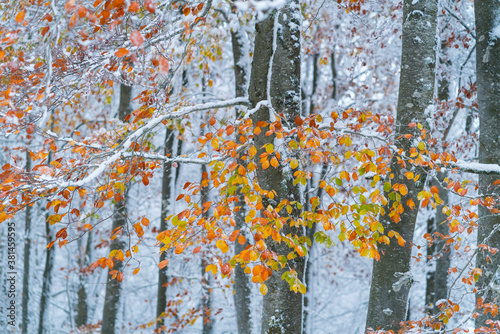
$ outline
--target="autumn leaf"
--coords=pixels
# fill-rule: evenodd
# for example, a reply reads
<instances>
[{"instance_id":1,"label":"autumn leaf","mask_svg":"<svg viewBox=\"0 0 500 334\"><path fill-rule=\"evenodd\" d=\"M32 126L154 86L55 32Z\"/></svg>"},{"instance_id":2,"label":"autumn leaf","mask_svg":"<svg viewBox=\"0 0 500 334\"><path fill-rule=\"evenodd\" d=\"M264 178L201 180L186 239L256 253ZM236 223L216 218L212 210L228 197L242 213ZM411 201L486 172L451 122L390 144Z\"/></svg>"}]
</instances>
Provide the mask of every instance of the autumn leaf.
<instances>
[{"instance_id":1,"label":"autumn leaf","mask_svg":"<svg viewBox=\"0 0 500 334\"><path fill-rule=\"evenodd\" d=\"M159 269L162 269L168 265L169 261L166 259L162 261L158 264Z\"/></svg>"},{"instance_id":2,"label":"autumn leaf","mask_svg":"<svg viewBox=\"0 0 500 334\"><path fill-rule=\"evenodd\" d=\"M267 286L265 285L267 284L262 284L259 289L262 294L263 295L265 296L267 294L268 290Z\"/></svg>"},{"instance_id":3,"label":"autumn leaf","mask_svg":"<svg viewBox=\"0 0 500 334\"><path fill-rule=\"evenodd\" d=\"M125 48L121 48L115 52L115 56L119 58L123 57L129 54L129 51Z\"/></svg>"},{"instance_id":4,"label":"autumn leaf","mask_svg":"<svg viewBox=\"0 0 500 334\"><path fill-rule=\"evenodd\" d=\"M216 247L220 249L223 253L226 253L228 250L229 249L226 242L223 240L218 240L216 243Z\"/></svg>"},{"instance_id":5,"label":"autumn leaf","mask_svg":"<svg viewBox=\"0 0 500 334\"><path fill-rule=\"evenodd\" d=\"M22 10L15 16L15 22L18 23L22 23L20 22L24 21L25 16L25 12L26 11Z\"/></svg>"},{"instance_id":6,"label":"autumn leaf","mask_svg":"<svg viewBox=\"0 0 500 334\"><path fill-rule=\"evenodd\" d=\"M144 5L145 9L151 13L155 13L156 9L156 4L155 0L145 0Z\"/></svg>"},{"instance_id":7,"label":"autumn leaf","mask_svg":"<svg viewBox=\"0 0 500 334\"><path fill-rule=\"evenodd\" d=\"M144 40L144 39L140 32L136 30L137 31L133 31L130 36L130 40L133 46L139 47L143 44Z\"/></svg>"}]
</instances>

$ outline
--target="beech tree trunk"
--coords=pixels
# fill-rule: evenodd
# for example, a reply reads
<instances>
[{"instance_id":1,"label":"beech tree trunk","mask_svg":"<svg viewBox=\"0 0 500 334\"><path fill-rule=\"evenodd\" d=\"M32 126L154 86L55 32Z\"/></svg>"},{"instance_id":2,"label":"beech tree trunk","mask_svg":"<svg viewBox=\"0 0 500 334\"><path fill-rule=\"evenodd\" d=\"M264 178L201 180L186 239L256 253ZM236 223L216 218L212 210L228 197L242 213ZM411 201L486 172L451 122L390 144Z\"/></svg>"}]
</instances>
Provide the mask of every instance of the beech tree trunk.
<instances>
[{"instance_id":1,"label":"beech tree trunk","mask_svg":"<svg viewBox=\"0 0 500 334\"><path fill-rule=\"evenodd\" d=\"M475 10L477 45L476 54L476 71L480 126L479 163L488 164L500 164L500 153L499 149L500 105L498 101L500 94L500 42L499 37L494 34L498 27L500 7L500 2L493 0L474 0ZM479 206L479 225L477 239L478 244L485 244L495 248L500 248L500 216L490 211L498 206L498 197L500 193L498 186L492 186L492 183L499 178L493 175L479 175L479 194L495 194L484 199L490 199L492 204L487 207ZM482 274L476 284L477 291L476 298L484 303L493 303L497 304L500 296L500 291L498 283L500 279L500 258L499 254L493 255L486 251L478 251L476 266L482 270ZM482 326L491 327L484 322L490 320L498 321L500 316L492 317L491 313L484 314L483 310L478 310L479 316L475 320L476 329Z\"/></svg>"},{"instance_id":2,"label":"beech tree trunk","mask_svg":"<svg viewBox=\"0 0 500 334\"><path fill-rule=\"evenodd\" d=\"M306 227L306 235L311 241L311 245L307 259L305 268L305 284L307 288L307 292L304 296L304 300L303 305L304 309L303 322L303 332L306 333L308 324L308 318L309 314L308 310L309 304L309 297L311 290L311 276L310 269L312 265L311 252L315 242L314 235L316 233L317 225L312 223L311 227ZM315 106L313 102L313 97L316 91L319 75L318 63L319 55L315 54L313 57L313 75L312 82L313 86L310 98L309 114L313 113ZM320 175L320 180L324 179L325 176L328 169L328 164L323 164ZM316 195L321 201L324 192L324 188L318 188ZM306 202L303 206L307 207L307 211L310 211L309 196L306 196ZM306 192L309 193L309 189L313 180L308 180ZM335 78L335 64L331 64L332 72ZM336 99L335 91L336 92L335 88L331 99ZM332 55L332 60L334 63L334 59Z\"/></svg>"},{"instance_id":3,"label":"beech tree trunk","mask_svg":"<svg viewBox=\"0 0 500 334\"><path fill-rule=\"evenodd\" d=\"M201 273L202 277L201 281L202 291L202 303L203 321L202 334L213 334L213 322L211 304L211 297L210 274L206 272L206 268L209 264L206 258L206 254L209 252L202 252L201 265ZM202 174L200 183L202 184L200 195L200 199L202 204L208 202L208 186L203 185L203 179L208 178L206 166L202 164L201 170ZM203 212L203 218L208 221L209 215L209 210Z\"/></svg>"},{"instance_id":4,"label":"beech tree trunk","mask_svg":"<svg viewBox=\"0 0 500 334\"><path fill-rule=\"evenodd\" d=\"M412 166L408 165L404 168L393 158L390 167L393 178L387 178L386 182L402 184L408 188L407 196L401 196L401 204L404 208L404 212L400 214L400 220L397 224L389 217L394 201L390 200L385 209L385 215L379 218L384 227L386 235L391 230L398 233L406 242L404 247L399 245L396 238L392 238L390 244L379 244L380 260L374 261L366 328L398 331L400 327L399 323L406 320L408 301L408 297L412 279L409 274L411 255L410 247L412 242L419 204L417 195L423 188L425 181L425 174ZM402 60L398 102L398 110L396 122L396 134L402 134L411 133L418 138L420 131L408 127L409 122L416 121L425 125L425 109L432 104L435 78L435 61L436 57L435 44L437 13L437 0L405 0L403 6ZM397 147L404 149L408 156L412 141L403 137L396 142ZM408 180L404 175L408 169L421 176L418 182ZM416 206L412 211L406 204L408 199L412 199ZM385 193L386 198L390 198L388 193Z\"/></svg>"},{"instance_id":5,"label":"beech tree trunk","mask_svg":"<svg viewBox=\"0 0 500 334\"><path fill-rule=\"evenodd\" d=\"M267 93L269 88L272 107L280 115L285 126L293 127L296 116L300 116L301 101L300 78L300 8L297 0L289 0L280 10L269 13L266 18L255 24L255 43L249 91L249 98L252 105L256 106L259 101L268 99ZM303 294L292 292L288 283L281 279L282 274L289 269L286 267L273 273L266 283L268 291L263 300L262 323L261 333L282 333L293 334L302 332L302 312ZM262 195L262 201L264 208L271 204L274 208L284 199L301 202L299 188L293 185L293 175L287 166L270 167L264 170L260 162L256 161L257 167L256 171L258 183L261 188L268 191L272 190L276 191L276 196L272 200ZM262 146L274 142L275 135L266 136L267 128L263 127L260 134L254 136L254 144L258 151L257 157L263 152ZM299 279L303 280L305 262L303 257L298 256L288 261L287 266L294 269ZM280 255L285 255L289 253L290 249L285 242L278 243L269 238L265 240L269 250L273 251ZM251 116L254 126L260 121L271 122L269 107L262 107ZM298 228L285 224L280 232L284 235L292 234L299 237L305 235L302 227ZM297 219L301 211L295 206L290 215L292 219ZM268 74L271 66L272 70L271 77L268 84ZM275 19L280 29L275 24Z\"/></svg>"},{"instance_id":6,"label":"beech tree trunk","mask_svg":"<svg viewBox=\"0 0 500 334\"><path fill-rule=\"evenodd\" d=\"M43 334L44 332L45 314L49 308L50 294L52 283L52 271L54 260L54 247L50 247L52 248L46 250L45 269L44 267L42 289L40 301L39 319L39 323L38 334ZM50 224L48 220L49 215L48 212L45 216L46 244L48 244L52 241L53 237L50 230ZM50 164L50 158L49 161Z\"/></svg>"},{"instance_id":7,"label":"beech tree trunk","mask_svg":"<svg viewBox=\"0 0 500 334\"><path fill-rule=\"evenodd\" d=\"M77 313L75 321L76 326L79 327L86 325L88 321L88 305L87 292L85 284L85 279L86 275L80 274L80 278L78 292L78 298ZM81 267L84 268L89 265L90 260L91 256L92 244L92 233L89 231L88 233L87 242L85 250L81 259Z\"/></svg>"},{"instance_id":8,"label":"beech tree trunk","mask_svg":"<svg viewBox=\"0 0 500 334\"><path fill-rule=\"evenodd\" d=\"M119 281L116 279L111 279L108 274L108 280L106 286L106 292L104 304L102 327L101 334L112 334L116 333L116 323L119 306L121 290ZM121 84L120 86L119 119L124 122L126 117L130 112L131 106L132 87ZM125 201L126 194L123 193L120 201L115 204L115 210L113 214L113 222L111 231L114 231L119 228L124 227L127 221L127 213ZM125 239L121 236L119 236L111 241L110 250L121 250L125 253ZM123 261L116 261L113 270L121 271L123 268Z\"/></svg>"},{"instance_id":9,"label":"beech tree trunk","mask_svg":"<svg viewBox=\"0 0 500 334\"><path fill-rule=\"evenodd\" d=\"M28 316L29 290L30 260L31 240L31 230L32 208L29 204L25 211L25 230L24 253L23 281L22 302L22 334L28 334L28 323L29 325ZM31 170L31 158L29 152L29 148L27 148L26 155L26 173L29 173Z\"/></svg>"},{"instance_id":10,"label":"beech tree trunk","mask_svg":"<svg viewBox=\"0 0 500 334\"><path fill-rule=\"evenodd\" d=\"M437 206L435 212L435 214L428 222L427 232L434 237L437 231L436 241L432 245L427 247L427 255L434 257L428 261L429 264L426 279L426 310L433 315L437 315L440 311L436 301L447 299L448 295L448 288L447 284L448 276L448 270L450 266L450 250L446 246L445 241L440 237L449 234L449 229L447 221L447 217L442 211L442 206ZM438 172L435 179L431 180L430 185L438 188L440 198L444 201L443 205L448 205L448 190L443 185L446 174ZM449 98L449 82L444 74L442 79L438 81L438 85L437 89L439 102L446 102ZM445 60L446 56L446 41L441 40L441 53L439 57L439 65L444 66L451 65L450 62ZM443 141L447 141L447 135L453 125L453 121L445 131Z\"/></svg>"},{"instance_id":11,"label":"beech tree trunk","mask_svg":"<svg viewBox=\"0 0 500 334\"><path fill-rule=\"evenodd\" d=\"M167 223L165 219L167 218L168 212L170 205L172 164L165 162L163 168L161 204L160 231L165 231L167 228ZM161 268L158 273L157 304L156 317L161 318L157 323L157 328L161 334L164 330L164 318L163 318L167 303L167 285L168 281L167 272L167 267ZM174 132L167 128L164 143L164 155L167 156L172 153L172 149L174 140ZM168 253L164 252L160 255L160 262L166 259Z\"/></svg>"},{"instance_id":12,"label":"beech tree trunk","mask_svg":"<svg viewBox=\"0 0 500 334\"><path fill-rule=\"evenodd\" d=\"M244 273L244 269L238 264L234 271L234 299L238 332L240 334L251 334L252 330L252 323L250 305L251 307L251 293L249 277ZM235 84L235 97L243 97L247 95L247 85L248 73L243 63L244 59L249 56L245 52L245 34L237 22L238 26L231 31L231 37L233 53ZM240 184L237 191L239 211L235 212L234 216L235 220L235 230L241 230L245 225L246 210L245 209L245 196L242 190L242 185ZM235 254L239 254L248 244L248 239L243 245L235 241ZM246 167L246 162L238 158L237 163ZM237 136L238 144L240 144L239 136ZM237 16L233 19L237 20Z\"/></svg>"}]
</instances>

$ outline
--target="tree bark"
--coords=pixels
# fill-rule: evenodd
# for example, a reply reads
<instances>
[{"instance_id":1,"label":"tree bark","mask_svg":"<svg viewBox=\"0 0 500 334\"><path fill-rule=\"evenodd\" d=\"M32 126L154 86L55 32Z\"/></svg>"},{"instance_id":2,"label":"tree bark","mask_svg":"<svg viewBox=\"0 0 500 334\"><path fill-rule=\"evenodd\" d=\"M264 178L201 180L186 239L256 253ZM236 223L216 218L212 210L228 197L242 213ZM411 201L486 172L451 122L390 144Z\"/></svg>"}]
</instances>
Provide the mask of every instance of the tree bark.
<instances>
[{"instance_id":1,"label":"tree bark","mask_svg":"<svg viewBox=\"0 0 500 334\"><path fill-rule=\"evenodd\" d=\"M366 327L368 329L399 330L399 323L406 320L409 292L412 280L409 273L411 256L411 248L419 203L417 195L423 188L425 181L425 173L421 173L412 166L408 165L404 168L399 165L397 159L393 157L390 167L393 178L388 177L386 181L393 184L397 183L405 185L408 190L407 196L401 196L401 204L404 208L404 212L400 214L400 220L398 224L389 217L390 213L394 218L393 199L385 207L385 215L381 216L380 220L386 232L393 231L397 232L406 242L404 247L399 246L394 237L388 245L379 243L380 260L374 262ZM420 133L409 129L408 124L414 120L425 125L425 108L432 104L435 78L435 44L437 13L437 0L421 0L416 2L412 0L405 0L403 6L402 60L398 102L398 110L396 124L396 134L412 133L417 139ZM411 146L411 141L403 137L396 141L397 147L403 148L407 155ZM419 181L407 180L405 175L407 168L421 175ZM416 206L412 211L406 204L408 199L412 199ZM387 192L385 197L391 199Z\"/></svg>"},{"instance_id":2,"label":"tree bark","mask_svg":"<svg viewBox=\"0 0 500 334\"><path fill-rule=\"evenodd\" d=\"M268 99L267 92L269 91L272 106L276 113L280 115L283 123L287 126L292 127L296 116L300 115L301 102L300 79L300 8L297 0L289 0L281 10L270 12L267 17L256 24L255 29L256 36L249 91L249 98L252 105L256 106L258 102ZM287 269L286 266L282 269L273 273L266 283L268 291L263 300L262 323L261 333L285 333L293 334L302 332L302 309L303 295L292 291L288 283L280 278ZM259 186L263 189L276 191L276 196L272 200L263 196L262 201L265 208L269 205L275 207L284 199L301 202L301 198L298 187L294 186L292 173L286 166L270 167L264 170L258 160L256 173ZM264 127L259 135L254 135L254 145L258 150L257 157L263 152L262 146L274 142L274 135L268 136L264 135L267 131ZM289 253L290 249L285 242L278 243L268 238L266 242L269 250L275 252L279 255L285 255ZM289 261L286 265L295 270L299 279L303 280L305 260L299 256ZM254 125L260 121L271 122L269 107L262 107L251 117ZM288 223L283 226L281 235L304 236L304 228L292 228ZM294 219L298 218L301 212L296 205L289 217ZM272 70L271 79L268 84L268 77L270 66ZM275 27L275 21L280 25Z\"/></svg>"},{"instance_id":3,"label":"tree bark","mask_svg":"<svg viewBox=\"0 0 500 334\"><path fill-rule=\"evenodd\" d=\"M308 317L309 295L311 291L310 287L311 275L310 269L312 265L312 261L309 253L307 259L305 268L305 284L307 288L307 292L304 296L304 301L303 305L304 309L303 322L303 332L306 333L308 324ZM310 101L309 114L313 113L315 106L313 102L313 97L316 91L319 78L319 70L317 65L319 57L316 53L313 57L314 66L313 66L312 91L310 97ZM316 233L317 225L313 223L311 227L307 226L306 229L306 236L310 239L311 243L310 252L314 244L314 234ZM320 180L325 178L328 168L328 164L323 164L320 175ZM324 188L318 188L316 195L320 201L324 193ZM309 212L310 210L309 196L306 196L306 202L304 205ZM313 180L308 180L306 193L309 194L309 189ZM333 75L336 75L335 64L331 65ZM334 88L332 99L336 99L336 89ZM332 62L335 61L332 53ZM335 83L335 77L333 81Z\"/></svg>"},{"instance_id":4,"label":"tree bark","mask_svg":"<svg viewBox=\"0 0 500 334\"><path fill-rule=\"evenodd\" d=\"M29 325L28 316L29 290L30 260L31 240L31 230L32 208L29 204L28 206L27 204L25 212L25 230L24 253L24 259L22 303L22 334L28 334L28 323ZM29 148L27 148L26 155L26 173L29 173L31 170L31 158L29 152Z\"/></svg>"},{"instance_id":5,"label":"tree bark","mask_svg":"<svg viewBox=\"0 0 500 334\"><path fill-rule=\"evenodd\" d=\"M448 270L450 266L450 251L441 237L449 233L449 229L447 221L447 217L442 211L442 206L437 206L435 214L428 222L428 232L431 236L436 237L436 241L432 245L427 247L427 254L433 257L429 260L429 270L426 279L426 310L433 315L437 315L440 311L437 305L438 300L448 299L448 288L447 284L448 276ZM448 190L442 186L445 176L442 172L436 175L437 180L433 180L430 183L431 186L436 186L439 190L439 195L446 206L448 202Z\"/></svg>"},{"instance_id":6,"label":"tree bark","mask_svg":"<svg viewBox=\"0 0 500 334\"><path fill-rule=\"evenodd\" d=\"M88 320L88 308L87 291L85 285L85 279L86 275L80 274L80 278L78 292L78 296L77 315L75 321L75 323L78 328L87 324ZM92 234L89 230L86 247L81 260L82 261L81 266L83 268L87 267L89 264L91 256L92 244Z\"/></svg>"},{"instance_id":7,"label":"tree bark","mask_svg":"<svg viewBox=\"0 0 500 334\"><path fill-rule=\"evenodd\" d=\"M500 96L500 41L494 33L498 28L498 24L500 8L500 2L493 0L474 0L475 10L477 45L476 54L476 70L479 112L480 125L479 162L487 164L500 164L500 158L498 130L500 124L500 106L498 102L498 96ZM500 248L500 233L498 229L500 222L500 216L490 211L498 207L499 188L491 185L499 176L479 175L479 194L488 194L492 204L479 207L479 225L477 239L478 245L485 244L496 248ZM500 255L493 255L486 251L478 251L476 266L482 270L482 274L476 284L476 298L484 303L497 303L500 296L499 282L500 278ZM489 320L498 321L500 316L493 317L490 313L484 314L482 310L478 310L479 316L475 320L476 329L485 326L485 321Z\"/></svg>"},{"instance_id":8,"label":"tree bark","mask_svg":"<svg viewBox=\"0 0 500 334\"><path fill-rule=\"evenodd\" d=\"M44 326L45 314L49 307L49 302L52 280L52 271L54 260L54 247L50 247L52 248L46 250L45 269L44 267L42 289L40 301L39 322L38 334L44 334ZM45 216L46 241L48 245L53 239L50 229L50 224L48 220L49 215L48 212Z\"/></svg>"},{"instance_id":9,"label":"tree bark","mask_svg":"<svg viewBox=\"0 0 500 334\"><path fill-rule=\"evenodd\" d=\"M250 305L251 307L251 290L249 277L244 273L244 269L238 264L234 271L234 301L235 305L237 326L239 334L251 334L252 330L252 323ZM235 86L235 97L243 97L247 95L248 69L243 62L249 55L244 53L246 49L245 33L237 22L235 27L231 31L231 36L234 66ZM242 191L243 185L239 183L237 193L239 210L234 215L235 221L235 225L234 229L241 231L246 224L245 220L246 214L245 205L245 196ZM235 241L235 254L239 254L248 244L248 239L243 245ZM246 162L238 157L237 160L238 164L246 167ZM241 136L237 135L237 143L241 145L240 137ZM237 118L241 117L241 111L238 110ZM238 18L234 15L231 20L238 20Z\"/></svg>"},{"instance_id":10,"label":"tree bark","mask_svg":"<svg viewBox=\"0 0 500 334\"><path fill-rule=\"evenodd\" d=\"M213 322L211 304L211 289L210 284L211 280L209 275L206 271L206 267L208 266L208 262L206 258L206 252L202 252L201 265L201 273L202 277L201 281L202 291L202 307L203 321L202 334L213 334ZM205 165L201 165L201 170L202 174L200 183L202 184L200 195L201 204L208 202L208 192L209 190L207 185L203 185L203 180L208 178L207 170ZM208 221L209 215L208 210L203 212L203 219Z\"/></svg>"},{"instance_id":11,"label":"tree bark","mask_svg":"<svg viewBox=\"0 0 500 334\"><path fill-rule=\"evenodd\" d=\"M160 231L165 231L167 228L167 224L166 220L170 204L171 183L172 165L171 163L164 163L163 170L161 204ZM160 318L157 324L157 329L162 333L164 329L164 320L163 316L167 305L167 295L166 297L168 280L167 273L167 267L161 268L158 273L157 304L156 316ZM171 155L174 138L174 131L167 128L164 143L164 152L165 156ZM168 253L164 252L160 254L160 262L166 259Z\"/></svg>"},{"instance_id":12,"label":"tree bark","mask_svg":"<svg viewBox=\"0 0 500 334\"><path fill-rule=\"evenodd\" d=\"M427 232L432 236L438 238L432 245L427 247L427 255L432 256L432 260L428 258L428 266L429 270L426 277L426 308L429 313L436 316L440 311L437 302L448 298L448 289L447 284L448 274L448 270L450 266L450 250L445 247L446 245L441 236L447 235L449 231L446 215L442 213L442 206L437 206L434 217L428 220ZM444 205L448 205L448 191L443 185L446 174L438 172L435 179L431 180L430 185L438 188L440 197L443 201ZM438 102L448 102L450 89L448 80L445 74L438 82L437 92ZM439 56L439 64L446 67L451 65L451 61L445 61L447 48L446 41L441 40L441 52ZM450 124L446 130L444 135L443 142L447 141L447 135L453 124Z\"/></svg>"},{"instance_id":13,"label":"tree bark","mask_svg":"<svg viewBox=\"0 0 500 334\"><path fill-rule=\"evenodd\" d=\"M106 286L106 294L104 303L102 327L101 334L114 334L116 331L116 323L119 306L121 290L119 281L116 279L108 279ZM120 98L118 114L121 121L125 121L126 116L131 112L131 105L132 87L121 84L120 87ZM123 193L120 201L115 204L115 210L113 214L112 232L118 229L124 227L127 221L127 213L125 200L126 194ZM111 241L110 250L125 250L125 240L120 236ZM116 261L113 270L120 272L123 268L123 261Z\"/></svg>"}]
</instances>

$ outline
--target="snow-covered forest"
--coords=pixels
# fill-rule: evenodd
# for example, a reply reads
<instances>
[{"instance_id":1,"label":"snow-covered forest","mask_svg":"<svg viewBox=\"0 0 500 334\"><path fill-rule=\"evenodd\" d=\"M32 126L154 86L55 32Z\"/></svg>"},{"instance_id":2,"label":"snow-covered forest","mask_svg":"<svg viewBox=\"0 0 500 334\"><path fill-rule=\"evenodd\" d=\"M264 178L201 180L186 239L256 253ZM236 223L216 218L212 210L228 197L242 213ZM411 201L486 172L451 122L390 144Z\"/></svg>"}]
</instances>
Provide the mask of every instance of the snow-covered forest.
<instances>
[{"instance_id":1,"label":"snow-covered forest","mask_svg":"<svg viewBox=\"0 0 500 334\"><path fill-rule=\"evenodd\" d=\"M500 0L11 0L0 4L0 333L204 333L362 334L366 333L500 333L500 253L500 34Z\"/></svg>"}]
</instances>

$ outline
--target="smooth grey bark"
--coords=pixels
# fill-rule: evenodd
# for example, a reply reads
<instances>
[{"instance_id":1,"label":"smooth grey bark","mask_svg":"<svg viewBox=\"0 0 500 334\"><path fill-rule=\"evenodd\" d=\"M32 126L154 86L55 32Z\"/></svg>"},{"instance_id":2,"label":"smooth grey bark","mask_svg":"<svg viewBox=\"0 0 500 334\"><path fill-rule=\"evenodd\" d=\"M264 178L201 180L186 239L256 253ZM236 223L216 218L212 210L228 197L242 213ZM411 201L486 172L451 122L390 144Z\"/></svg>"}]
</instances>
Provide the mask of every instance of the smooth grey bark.
<instances>
[{"instance_id":1,"label":"smooth grey bark","mask_svg":"<svg viewBox=\"0 0 500 334\"><path fill-rule=\"evenodd\" d=\"M23 282L22 299L22 334L28 334L28 323L29 325L28 316L29 289L30 262L31 240L31 230L32 210L32 206L28 205L27 204L25 212L25 230L24 253ZM29 152L29 148L27 148L26 155L26 173L29 173L31 170L31 158Z\"/></svg>"},{"instance_id":2,"label":"smooth grey bark","mask_svg":"<svg viewBox=\"0 0 500 334\"><path fill-rule=\"evenodd\" d=\"M202 305L203 321L202 334L213 334L213 322L211 304L211 299L210 274L206 272L206 268L208 265L208 261L207 261L204 253L202 253L201 264L201 272L202 278L201 282L202 288ZM208 186L202 186L200 192L200 199L202 205L208 201ZM203 179L208 177L207 174L207 170L205 165L201 165L201 170L202 174L200 183L203 183ZM209 216L209 211L205 210L202 215L205 220L208 220Z\"/></svg>"},{"instance_id":3,"label":"smooth grey bark","mask_svg":"<svg viewBox=\"0 0 500 334\"><path fill-rule=\"evenodd\" d=\"M78 297L77 312L75 320L75 324L77 328L86 325L88 321L88 307L87 290L85 284L85 276L87 275L80 274L79 281L78 291L77 293ZM88 266L90 261L92 248L92 232L89 231L88 234L86 246L84 251L80 259L80 267L84 268Z\"/></svg>"},{"instance_id":4,"label":"smooth grey bark","mask_svg":"<svg viewBox=\"0 0 500 334\"><path fill-rule=\"evenodd\" d=\"M448 288L447 284L448 278L448 270L450 267L450 249L446 246L445 241L440 237L449 234L449 229L447 221L447 217L442 211L442 206L436 206L435 215L428 220L428 232L431 236L436 237L436 241L432 245L427 247L427 254L433 257L429 262L434 262L431 266L426 275L426 310L433 315L437 315L440 311L437 305L437 301L448 298ZM430 186L436 186L439 190L439 195L446 206L448 202L448 190L442 186L444 181L445 173L437 173L436 178L430 182Z\"/></svg>"},{"instance_id":5,"label":"smooth grey bark","mask_svg":"<svg viewBox=\"0 0 500 334\"><path fill-rule=\"evenodd\" d=\"M269 89L272 106L276 113L280 114L282 122L287 126L292 127L295 117L299 116L301 107L300 74L300 7L298 1L294 0L288 2L278 11L273 11L264 19L255 24L255 43L249 90L249 99L254 108L261 100L267 100L267 90ZM273 273L266 283L268 291L263 300L262 321L261 333L282 333L293 334L302 332L302 294L291 291L289 284L281 278L282 274L289 269L286 267ZM276 195L273 201L263 196L262 201L264 208L271 204L274 208L282 199L287 199L291 202L301 200L298 187L293 185L293 176L283 165L276 168L270 167L264 170L257 160L256 174L259 186L263 189L276 191ZM254 145L258 150L257 157L263 152L262 146L274 142L274 135L266 136L266 126L259 135L254 135ZM265 240L269 250L281 255L289 254L290 249L285 242L278 243L269 238ZM305 262L303 257L298 256L288 261L287 266L296 270L298 277L303 280ZM254 125L261 121L270 122L270 110L266 107L262 107L250 117ZM304 233L303 228L293 228L286 223L280 232L284 235L292 234L301 237ZM277 26L274 56L273 51L274 22L277 14L279 30ZM295 219L299 217L300 211L295 205L290 216ZM273 70L268 88L268 74L270 66Z\"/></svg>"},{"instance_id":6,"label":"smooth grey bark","mask_svg":"<svg viewBox=\"0 0 500 334\"><path fill-rule=\"evenodd\" d=\"M49 307L50 295L51 288L52 284L52 270L54 262L54 253L55 249L56 248L52 247L46 250L45 269L44 267L42 288L40 302L39 319L39 323L38 334L43 334L44 332L45 315ZM45 218L45 223L46 241L48 245L53 239L51 232L49 220L49 213L46 213ZM49 161L50 164L50 158Z\"/></svg>"},{"instance_id":7,"label":"smooth grey bark","mask_svg":"<svg viewBox=\"0 0 500 334\"><path fill-rule=\"evenodd\" d=\"M433 315L437 315L440 311L437 305L437 301L448 298L448 288L447 284L448 276L448 270L450 267L450 249L446 245L442 237L449 233L449 229L447 221L447 216L443 214L441 206L436 206L435 215L428 220L427 232L432 236L436 237L436 241L430 246L427 247L427 255L432 257L432 259L427 258L429 271L426 274L426 300L425 298L426 311ZM430 186L436 186L439 191L439 195L442 200L444 205L448 205L448 191L443 185L446 174L442 172L438 172L435 179L431 179ZM437 92L438 102L444 102L449 101L450 89L448 80L444 74L438 82ZM441 52L438 58L440 66L447 66L451 65L451 61L446 61L446 41L441 41ZM453 125L453 121L444 132L443 142L446 142L448 133Z\"/></svg>"},{"instance_id":8,"label":"smooth grey bark","mask_svg":"<svg viewBox=\"0 0 500 334\"><path fill-rule=\"evenodd\" d=\"M493 30L498 24L500 9L500 2L496 0L474 0L475 10L477 44L476 57L476 75L480 125L479 162L487 164L500 164L500 140L498 130L500 126L500 105L498 101L500 94L500 41L497 36L493 36ZM491 213L490 209L498 208L498 197L500 193L498 186L491 185L499 176L479 175L479 193L489 196L495 203L486 207L479 206L479 211L477 243L496 248L500 248L500 215ZM486 251L479 251L476 260L476 266L482 270L482 274L476 284L477 291L476 298L482 299L484 303L489 303L500 297L500 258L498 254L493 255ZM499 320L500 316L492 317L491 313L484 314L482 310L478 310L479 316L475 320L476 329L484 326L489 328L489 325L485 325L485 321L490 319L495 321Z\"/></svg>"},{"instance_id":9,"label":"smooth grey bark","mask_svg":"<svg viewBox=\"0 0 500 334\"><path fill-rule=\"evenodd\" d=\"M157 301L156 317L160 318L157 323L157 329L161 334L165 329L164 322L164 318L163 318L167 303L167 285L168 281L167 272L167 267L159 269L158 276ZM173 164L165 162L163 168L162 185L161 204L160 231L165 231L167 228L167 224L166 220L170 204L172 165ZM174 140L174 131L167 128L166 130L164 144L164 155L168 156L172 153L172 149ZM166 251L160 254L160 262L165 260L167 256Z\"/></svg>"},{"instance_id":10,"label":"smooth grey bark","mask_svg":"<svg viewBox=\"0 0 500 334\"><path fill-rule=\"evenodd\" d=\"M385 209L385 215L380 217L386 233L392 230L399 233L406 242L404 247L400 246L394 237L388 245L379 243L380 261L374 261L366 327L368 329L399 330L399 323L406 320L408 301L408 297L412 279L409 275L411 252L410 247L412 243L419 203L417 195L423 188L426 175L408 164L404 169L397 163L397 159L393 157L390 168L395 177L391 180L387 177L387 182L405 184L409 193L405 196L401 196L401 203L404 207L404 211L400 216L400 223L395 223L389 216L394 201L390 200ZM417 2L410 0L405 0L403 6L403 23L401 72L396 123L396 134L402 134L411 133L418 137L420 133L408 127L409 122L415 121L425 124L424 110L432 103L435 78L435 44L437 16L437 0L421 0ZM411 141L402 136L396 143L396 147L403 148L407 154L411 146ZM408 169L413 171L421 176L419 181L407 180L404 174ZM411 198L417 207L412 210L406 206L406 201ZM390 198L386 192L385 197Z\"/></svg>"},{"instance_id":11,"label":"smooth grey bark","mask_svg":"<svg viewBox=\"0 0 500 334\"><path fill-rule=\"evenodd\" d=\"M234 270L234 299L238 332L240 334L251 334L252 330L251 307L251 290L249 277L244 272L244 270L238 263ZM243 97L247 95L247 70L243 65L243 58L249 56L244 54L245 50L244 32L239 26L231 30L231 37L233 54L235 83L235 97ZM246 215L245 204L245 196L242 190L242 186L240 183L237 192L239 210L234 213L235 225L234 229L241 231L246 224L245 219ZM239 254L248 244L248 239L243 245L236 241L235 244L235 254ZM236 162L246 168L246 162L238 157ZM237 132L236 139L238 144L241 144L240 139L239 132ZM242 117L241 112L238 112L237 118Z\"/></svg>"},{"instance_id":12,"label":"smooth grey bark","mask_svg":"<svg viewBox=\"0 0 500 334\"><path fill-rule=\"evenodd\" d=\"M307 257L306 266L304 279L307 291L304 297L303 308L304 306L303 323L303 332L306 333L308 322L308 316L309 298L311 283L310 285L311 277L311 271L312 261L309 253ZM318 63L319 55L315 54L313 58L314 65L313 66L312 90L310 98L310 103L309 112L313 113L315 107L312 98L316 91L319 75ZM317 224L313 224L306 227L306 236L311 240L311 246L308 250L311 251L315 241L314 236L315 232L316 234ZM323 164L320 174L320 181L325 178L328 168L328 164ZM324 188L318 188L316 195L321 201L324 192ZM310 211L309 197L307 194L305 206L307 211ZM309 189L312 183L308 181L306 191L309 195ZM332 99L336 99L336 89L334 88ZM332 66L332 73L335 73L335 63ZM333 57L331 61L335 61Z\"/></svg>"},{"instance_id":13,"label":"smooth grey bark","mask_svg":"<svg viewBox=\"0 0 500 334\"><path fill-rule=\"evenodd\" d=\"M116 322L120 299L121 291L120 284L117 279L109 279L109 276L106 286L106 292L104 304L102 325L101 334L114 334L116 331ZM131 111L131 107L132 87L121 84L120 87L120 97L118 114L121 121L123 122ZM119 229L124 227L127 221L126 198L125 200L126 194L124 192L119 202L115 203L115 209L113 215L112 231ZM112 250L120 250L125 251L126 242L122 236L119 236L111 241L110 248ZM115 261L113 269L119 272L123 269L123 261Z\"/></svg>"}]
</instances>

